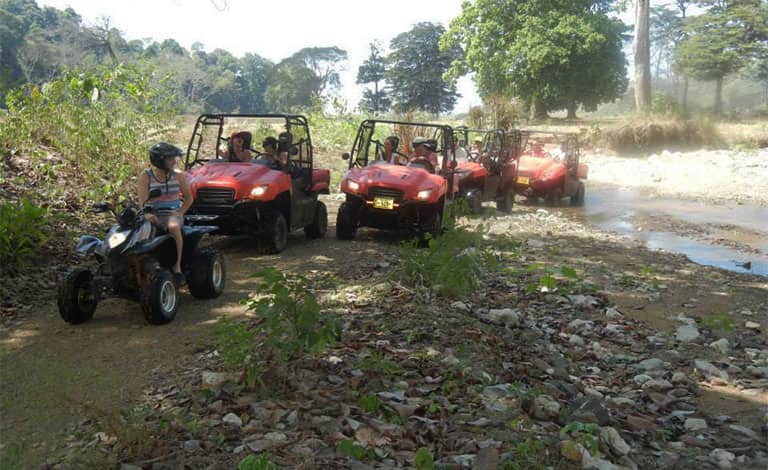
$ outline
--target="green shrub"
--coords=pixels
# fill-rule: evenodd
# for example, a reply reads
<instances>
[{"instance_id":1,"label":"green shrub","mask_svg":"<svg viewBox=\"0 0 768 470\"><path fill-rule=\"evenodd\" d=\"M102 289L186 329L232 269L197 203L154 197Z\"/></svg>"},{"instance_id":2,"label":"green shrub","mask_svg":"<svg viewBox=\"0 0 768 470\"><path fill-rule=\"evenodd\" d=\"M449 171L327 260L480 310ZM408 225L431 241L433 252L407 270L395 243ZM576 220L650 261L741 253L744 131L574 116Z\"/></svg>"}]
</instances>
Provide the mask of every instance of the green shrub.
<instances>
[{"instance_id":1,"label":"green shrub","mask_svg":"<svg viewBox=\"0 0 768 470\"><path fill-rule=\"evenodd\" d=\"M279 470L279 467L273 463L271 461L267 455L263 454L258 456L254 455L250 455L242 459L239 463L237 469L240 470Z\"/></svg>"},{"instance_id":2,"label":"green shrub","mask_svg":"<svg viewBox=\"0 0 768 470\"><path fill-rule=\"evenodd\" d=\"M254 333L248 330L243 324L237 323L229 319L220 319L213 331L215 341L217 348L221 353L226 365L230 367L236 368L243 365L246 357L254 351L255 345Z\"/></svg>"},{"instance_id":3,"label":"green shrub","mask_svg":"<svg viewBox=\"0 0 768 470\"><path fill-rule=\"evenodd\" d=\"M406 242L403 247L402 258L402 277L406 283L420 287L431 287L444 296L453 298L465 295L477 288L483 268L494 268L496 263L492 253L488 248L481 232L477 232L463 227L457 227L447 231L438 238L429 240L429 247L425 249L419 247L419 240Z\"/></svg>"},{"instance_id":4,"label":"green shrub","mask_svg":"<svg viewBox=\"0 0 768 470\"><path fill-rule=\"evenodd\" d=\"M273 268L268 268L254 275L263 280L257 291L264 295L246 300L247 309L254 311L263 321L256 327L256 331L265 334L264 344L274 353L276 359L283 361L295 359L306 353L318 353L333 343L339 334L339 328L334 317L322 317L320 307L307 279L302 276L294 274L285 274Z\"/></svg>"},{"instance_id":5,"label":"green shrub","mask_svg":"<svg viewBox=\"0 0 768 470\"><path fill-rule=\"evenodd\" d=\"M86 192L80 196L85 200L113 199L119 194L132 193L135 178L143 164L150 139L155 139L168 125L175 114L174 99L166 85L167 78L157 78L152 74L131 66L120 65L116 67L105 67L92 72L68 71L41 86L30 84L9 92L6 98L7 114L0 122L0 154L18 153L35 154L43 146L62 153L68 168L86 185ZM54 186L60 183L55 179L48 184Z\"/></svg>"},{"instance_id":6,"label":"green shrub","mask_svg":"<svg viewBox=\"0 0 768 470\"><path fill-rule=\"evenodd\" d=\"M0 203L0 263L5 268L14 268L24 266L45 244L49 238L46 222L49 210L37 206L28 199L24 198L19 202L15 204L8 202Z\"/></svg>"}]
</instances>

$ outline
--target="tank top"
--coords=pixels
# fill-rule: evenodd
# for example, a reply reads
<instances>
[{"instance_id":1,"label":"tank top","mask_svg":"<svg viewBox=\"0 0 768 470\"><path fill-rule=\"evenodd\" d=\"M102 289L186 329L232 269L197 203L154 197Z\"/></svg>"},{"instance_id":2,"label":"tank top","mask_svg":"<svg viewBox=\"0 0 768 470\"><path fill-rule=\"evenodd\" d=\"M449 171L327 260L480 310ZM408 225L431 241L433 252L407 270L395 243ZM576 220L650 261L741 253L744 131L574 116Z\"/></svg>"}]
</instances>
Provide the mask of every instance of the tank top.
<instances>
[{"instance_id":1,"label":"tank top","mask_svg":"<svg viewBox=\"0 0 768 470\"><path fill-rule=\"evenodd\" d=\"M160 196L148 199L152 202L158 215L166 215L173 211L182 207L180 185L175 172L170 173L167 181L160 181L156 178L154 173L151 169L147 169L148 179L149 183L148 188L150 192L155 189L160 190L161 194Z\"/></svg>"}]
</instances>

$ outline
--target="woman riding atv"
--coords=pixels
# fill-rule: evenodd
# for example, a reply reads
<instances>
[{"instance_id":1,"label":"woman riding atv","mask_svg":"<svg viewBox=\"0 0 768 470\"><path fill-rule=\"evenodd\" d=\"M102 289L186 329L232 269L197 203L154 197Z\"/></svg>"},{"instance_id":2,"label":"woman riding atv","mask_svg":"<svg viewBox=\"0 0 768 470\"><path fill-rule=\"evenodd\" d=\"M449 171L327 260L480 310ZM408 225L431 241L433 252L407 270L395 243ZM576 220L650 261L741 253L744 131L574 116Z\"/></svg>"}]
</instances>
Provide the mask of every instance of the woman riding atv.
<instances>
[{"instance_id":1,"label":"woman riding atv","mask_svg":"<svg viewBox=\"0 0 768 470\"><path fill-rule=\"evenodd\" d=\"M149 153L152 167L145 170L138 176L138 198L140 208L149 203L162 203L155 213L147 214L146 218L154 225L168 232L173 238L176 244L177 258L172 270L176 281L180 285L185 282L181 267L183 247L182 229L184 222L184 214L192 206L193 198L190 188L183 173L175 168L177 158L183 155L182 149L163 141L152 146ZM159 196L151 196L159 192Z\"/></svg>"},{"instance_id":2,"label":"woman riding atv","mask_svg":"<svg viewBox=\"0 0 768 470\"><path fill-rule=\"evenodd\" d=\"M243 131L233 132L230 136L227 149L223 150L219 149L217 152L220 157L228 159L231 162L248 162L252 160L252 152L249 150L252 137L251 132Z\"/></svg>"}]
</instances>

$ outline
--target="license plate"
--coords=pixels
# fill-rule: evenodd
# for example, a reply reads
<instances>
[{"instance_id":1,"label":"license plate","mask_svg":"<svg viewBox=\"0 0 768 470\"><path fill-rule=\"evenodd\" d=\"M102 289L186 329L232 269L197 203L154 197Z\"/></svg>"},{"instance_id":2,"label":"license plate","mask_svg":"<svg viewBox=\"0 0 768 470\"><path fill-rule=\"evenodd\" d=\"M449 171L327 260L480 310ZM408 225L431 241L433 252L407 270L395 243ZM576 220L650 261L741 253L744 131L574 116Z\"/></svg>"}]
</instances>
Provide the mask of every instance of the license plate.
<instances>
[{"instance_id":1,"label":"license plate","mask_svg":"<svg viewBox=\"0 0 768 470\"><path fill-rule=\"evenodd\" d=\"M521 184L525 184L525 185L529 184L529 177L526 177L520 176L518 177L517 178L517 182Z\"/></svg>"},{"instance_id":2,"label":"license plate","mask_svg":"<svg viewBox=\"0 0 768 470\"><path fill-rule=\"evenodd\" d=\"M373 203L374 209L393 210L394 208L394 198L389 198L375 197Z\"/></svg>"}]
</instances>

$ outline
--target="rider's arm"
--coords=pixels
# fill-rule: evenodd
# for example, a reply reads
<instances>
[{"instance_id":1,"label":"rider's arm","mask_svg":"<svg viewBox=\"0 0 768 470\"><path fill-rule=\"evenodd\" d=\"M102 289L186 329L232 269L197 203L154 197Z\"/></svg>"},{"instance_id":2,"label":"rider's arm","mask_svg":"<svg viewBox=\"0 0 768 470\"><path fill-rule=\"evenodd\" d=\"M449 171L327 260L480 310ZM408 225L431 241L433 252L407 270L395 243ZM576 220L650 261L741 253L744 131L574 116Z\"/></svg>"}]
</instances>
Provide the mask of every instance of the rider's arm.
<instances>
[{"instance_id":1,"label":"rider's arm","mask_svg":"<svg viewBox=\"0 0 768 470\"><path fill-rule=\"evenodd\" d=\"M138 188L137 188L139 207L143 207L149 198L149 177L146 171L142 171L142 172L138 177L137 182Z\"/></svg>"},{"instance_id":2,"label":"rider's arm","mask_svg":"<svg viewBox=\"0 0 768 470\"><path fill-rule=\"evenodd\" d=\"M182 172L178 171L176 174L179 184L180 190L183 196L183 202L182 207L178 211L178 215L183 216L191 206L193 203L193 198L190 187L187 181L185 176Z\"/></svg>"}]
</instances>

